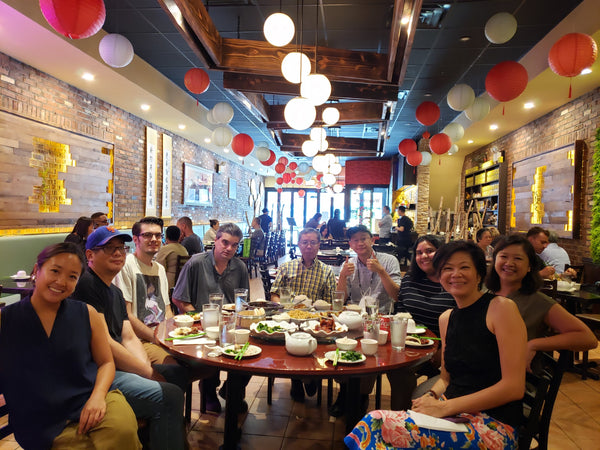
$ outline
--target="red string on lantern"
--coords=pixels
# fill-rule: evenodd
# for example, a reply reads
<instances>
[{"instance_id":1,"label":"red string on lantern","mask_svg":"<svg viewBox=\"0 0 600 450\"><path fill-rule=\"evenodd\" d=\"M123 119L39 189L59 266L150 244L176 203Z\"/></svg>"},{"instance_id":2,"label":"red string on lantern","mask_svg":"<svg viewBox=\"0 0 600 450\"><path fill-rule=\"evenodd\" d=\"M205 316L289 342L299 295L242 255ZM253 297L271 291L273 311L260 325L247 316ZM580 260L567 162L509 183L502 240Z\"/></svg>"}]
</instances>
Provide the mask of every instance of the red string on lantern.
<instances>
[{"instance_id":1,"label":"red string on lantern","mask_svg":"<svg viewBox=\"0 0 600 450\"><path fill-rule=\"evenodd\" d=\"M268 150L270 151L270 154L269 158L265 161L260 161L264 166L268 166L272 165L275 161L276 160L276 156L274 152L272 150Z\"/></svg>"},{"instance_id":2,"label":"red string on lantern","mask_svg":"<svg viewBox=\"0 0 600 450\"><path fill-rule=\"evenodd\" d=\"M301 188L298 192L299 197L302 197L300 198L304 197L305 193L306 192L302 189Z\"/></svg>"},{"instance_id":3,"label":"red string on lantern","mask_svg":"<svg viewBox=\"0 0 600 450\"><path fill-rule=\"evenodd\" d=\"M417 151L417 145L415 141L411 139L404 139L399 143L398 148L400 154L405 157L410 153Z\"/></svg>"},{"instance_id":4,"label":"red string on lantern","mask_svg":"<svg viewBox=\"0 0 600 450\"><path fill-rule=\"evenodd\" d=\"M440 110L437 104L433 102L429 101L425 101L420 104L417 108L416 113L416 117L417 121L423 125L428 126L433 125L440 117Z\"/></svg>"},{"instance_id":5,"label":"red string on lantern","mask_svg":"<svg viewBox=\"0 0 600 450\"><path fill-rule=\"evenodd\" d=\"M447 134L443 133L439 133L431 137L429 144L430 149L436 154L441 155L445 153L449 150L452 145L451 139Z\"/></svg>"},{"instance_id":6,"label":"red string on lantern","mask_svg":"<svg viewBox=\"0 0 600 450\"><path fill-rule=\"evenodd\" d=\"M429 139L431 137L431 133L427 131L425 131L422 135L423 138L425 139Z\"/></svg>"},{"instance_id":7,"label":"red string on lantern","mask_svg":"<svg viewBox=\"0 0 600 450\"><path fill-rule=\"evenodd\" d=\"M507 102L516 98L524 91L527 86L528 80L528 74L526 69L520 63L513 61L504 61L493 67L488 73L486 77L485 84L486 90L492 98L500 102Z\"/></svg>"},{"instance_id":8,"label":"red string on lantern","mask_svg":"<svg viewBox=\"0 0 600 450\"><path fill-rule=\"evenodd\" d=\"M417 166L421 163L423 158L421 153L417 151L416 151L409 153L406 157L406 161L409 165L413 166Z\"/></svg>"},{"instance_id":9,"label":"red string on lantern","mask_svg":"<svg viewBox=\"0 0 600 450\"><path fill-rule=\"evenodd\" d=\"M275 172L279 174L282 174L285 170L285 166L283 164L279 163L275 165Z\"/></svg>"},{"instance_id":10,"label":"red string on lantern","mask_svg":"<svg viewBox=\"0 0 600 450\"><path fill-rule=\"evenodd\" d=\"M583 69L590 67L596 60L598 51L596 42L591 36L581 33L569 33L558 40L552 47L548 56L548 62L552 71L561 76L570 78L579 75ZM571 79L570 81L568 98L572 97Z\"/></svg>"},{"instance_id":11,"label":"red string on lantern","mask_svg":"<svg viewBox=\"0 0 600 450\"><path fill-rule=\"evenodd\" d=\"M210 82L209 76L203 69L197 68L192 68L187 71L184 77L184 83L187 89L191 92L195 94L200 94L204 93L208 89Z\"/></svg>"},{"instance_id":12,"label":"red string on lantern","mask_svg":"<svg viewBox=\"0 0 600 450\"><path fill-rule=\"evenodd\" d=\"M233 139L231 145L233 151L239 156L244 157L250 154L254 147L254 143L251 137L244 133L238 133Z\"/></svg>"},{"instance_id":13,"label":"red string on lantern","mask_svg":"<svg viewBox=\"0 0 600 450\"><path fill-rule=\"evenodd\" d=\"M40 0L40 7L43 15L52 28L59 33L72 39L83 39L91 36L98 32L102 27L105 21L106 15L105 5L103 0Z\"/></svg>"}]
</instances>

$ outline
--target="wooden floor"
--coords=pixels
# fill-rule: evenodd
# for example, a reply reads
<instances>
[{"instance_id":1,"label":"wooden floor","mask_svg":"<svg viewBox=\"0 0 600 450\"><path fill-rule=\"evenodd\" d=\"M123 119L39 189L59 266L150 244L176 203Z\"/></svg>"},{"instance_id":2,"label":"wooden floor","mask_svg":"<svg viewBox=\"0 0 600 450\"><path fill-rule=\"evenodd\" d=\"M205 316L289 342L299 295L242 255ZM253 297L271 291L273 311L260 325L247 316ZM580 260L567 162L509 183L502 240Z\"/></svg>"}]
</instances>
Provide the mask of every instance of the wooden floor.
<instances>
[{"instance_id":1,"label":"wooden floor","mask_svg":"<svg viewBox=\"0 0 600 450\"><path fill-rule=\"evenodd\" d=\"M275 379L272 405L268 407L266 399L267 394L266 379L261 377L253 377L247 387L246 398L249 405L249 412L239 418L243 433L240 448L245 449L260 449L264 450L283 449L309 449L313 450L330 449L344 449L344 419L330 420L327 413L325 397L321 407L316 407L316 397L307 398L304 404L296 403L291 400L289 394L290 380ZM554 410L549 439L549 448L559 450L600 448L600 381L588 380L582 381L579 375L568 373L564 377ZM195 388L192 406L193 410L192 421L188 434L188 439L191 449L214 450L223 442L224 413L218 416L207 414L199 415L199 390ZM262 286L260 279L254 278L251 282L251 299L261 298ZM16 449L20 448L12 436L0 441L0 450ZM389 385L383 376L382 403L383 408L389 407ZM591 359L600 360L600 348L589 353ZM374 409L373 398L370 407Z\"/></svg>"}]
</instances>

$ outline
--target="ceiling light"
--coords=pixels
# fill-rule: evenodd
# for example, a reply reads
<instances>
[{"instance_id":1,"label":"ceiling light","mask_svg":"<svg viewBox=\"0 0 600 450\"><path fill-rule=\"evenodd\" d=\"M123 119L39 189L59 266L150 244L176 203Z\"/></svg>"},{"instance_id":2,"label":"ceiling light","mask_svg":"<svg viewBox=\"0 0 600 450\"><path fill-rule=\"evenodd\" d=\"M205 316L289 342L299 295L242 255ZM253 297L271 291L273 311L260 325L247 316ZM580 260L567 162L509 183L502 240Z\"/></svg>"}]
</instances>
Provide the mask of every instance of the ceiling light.
<instances>
[{"instance_id":1,"label":"ceiling light","mask_svg":"<svg viewBox=\"0 0 600 450\"><path fill-rule=\"evenodd\" d=\"M227 148L225 148L223 149L224 153L229 153L230 150Z\"/></svg>"},{"instance_id":2,"label":"ceiling light","mask_svg":"<svg viewBox=\"0 0 600 450\"><path fill-rule=\"evenodd\" d=\"M467 143L469 144L471 144L475 141L472 140L468 140Z\"/></svg>"},{"instance_id":3,"label":"ceiling light","mask_svg":"<svg viewBox=\"0 0 600 450\"><path fill-rule=\"evenodd\" d=\"M296 52L289 52L284 58L282 62L281 69L284 78L291 83L298 84L306 78L311 73L311 64L309 58L304 53Z\"/></svg>"},{"instance_id":4,"label":"ceiling light","mask_svg":"<svg viewBox=\"0 0 600 450\"><path fill-rule=\"evenodd\" d=\"M303 142L301 149L303 154L308 157L314 157L318 152L318 147L317 142L316 142L312 140L308 140Z\"/></svg>"},{"instance_id":5,"label":"ceiling light","mask_svg":"<svg viewBox=\"0 0 600 450\"><path fill-rule=\"evenodd\" d=\"M327 138L327 132L324 128L320 127L315 127L311 129L310 134L310 139L314 141L319 141L326 140Z\"/></svg>"},{"instance_id":6,"label":"ceiling light","mask_svg":"<svg viewBox=\"0 0 600 450\"><path fill-rule=\"evenodd\" d=\"M498 129L498 125L496 124L491 124L489 127L489 129L493 131Z\"/></svg>"},{"instance_id":7,"label":"ceiling light","mask_svg":"<svg viewBox=\"0 0 600 450\"><path fill-rule=\"evenodd\" d=\"M207 137L205 139L204 137L204 141L205 143L209 143L211 142L211 138Z\"/></svg>"},{"instance_id":8,"label":"ceiling light","mask_svg":"<svg viewBox=\"0 0 600 450\"><path fill-rule=\"evenodd\" d=\"M295 27L291 18L285 14L281 13L273 13L266 20L263 27L263 32L267 41L273 46L280 47L288 44L293 38L295 31Z\"/></svg>"},{"instance_id":9,"label":"ceiling light","mask_svg":"<svg viewBox=\"0 0 600 450\"><path fill-rule=\"evenodd\" d=\"M535 107L533 106L535 106L533 102L526 102L524 105L524 109L531 109Z\"/></svg>"},{"instance_id":10,"label":"ceiling light","mask_svg":"<svg viewBox=\"0 0 600 450\"><path fill-rule=\"evenodd\" d=\"M322 178L322 182L325 184L330 186L336 183L336 176L330 173L325 173Z\"/></svg>"},{"instance_id":11,"label":"ceiling light","mask_svg":"<svg viewBox=\"0 0 600 450\"><path fill-rule=\"evenodd\" d=\"M314 105L308 100L302 97L295 97L286 104L284 111L284 117L287 124L292 128L296 130L304 130L310 127L313 123L316 117L316 110Z\"/></svg>"},{"instance_id":12,"label":"ceiling light","mask_svg":"<svg viewBox=\"0 0 600 450\"><path fill-rule=\"evenodd\" d=\"M83 79L87 81L94 81L95 77L94 75L88 72L84 72L86 73L83 73L82 78Z\"/></svg>"},{"instance_id":13,"label":"ceiling light","mask_svg":"<svg viewBox=\"0 0 600 450\"><path fill-rule=\"evenodd\" d=\"M333 189L334 193L341 193L343 190L343 186L341 184L337 184L337 183L333 185Z\"/></svg>"},{"instance_id":14,"label":"ceiling light","mask_svg":"<svg viewBox=\"0 0 600 450\"><path fill-rule=\"evenodd\" d=\"M184 130L186 129L186 125L182 124L179 124L178 127L180 130Z\"/></svg>"},{"instance_id":15,"label":"ceiling light","mask_svg":"<svg viewBox=\"0 0 600 450\"><path fill-rule=\"evenodd\" d=\"M140 106L143 111L148 111L150 109L150 105L146 104L141 104L141 106Z\"/></svg>"},{"instance_id":16,"label":"ceiling light","mask_svg":"<svg viewBox=\"0 0 600 450\"><path fill-rule=\"evenodd\" d=\"M332 125L336 124L339 120L340 116L340 113L338 109L334 107L328 107L323 110L322 116L323 122L327 124L328 125Z\"/></svg>"},{"instance_id":17,"label":"ceiling light","mask_svg":"<svg viewBox=\"0 0 600 450\"><path fill-rule=\"evenodd\" d=\"M592 69L588 67L588 68L583 69L580 74L583 75L584 75L588 74L592 72Z\"/></svg>"},{"instance_id":18,"label":"ceiling light","mask_svg":"<svg viewBox=\"0 0 600 450\"><path fill-rule=\"evenodd\" d=\"M325 75L319 74L310 74L302 81L300 89L301 96L310 100L315 106L323 104L328 100L331 93L331 83Z\"/></svg>"},{"instance_id":19,"label":"ceiling light","mask_svg":"<svg viewBox=\"0 0 600 450\"><path fill-rule=\"evenodd\" d=\"M425 93L424 96L426 97L430 97L433 95L430 93Z\"/></svg>"},{"instance_id":20,"label":"ceiling light","mask_svg":"<svg viewBox=\"0 0 600 450\"><path fill-rule=\"evenodd\" d=\"M238 155L238 159L241 161L245 160L244 159L243 157L239 156Z\"/></svg>"},{"instance_id":21,"label":"ceiling light","mask_svg":"<svg viewBox=\"0 0 600 450\"><path fill-rule=\"evenodd\" d=\"M410 21L410 17L406 16L402 18L400 22L403 25L407 25Z\"/></svg>"},{"instance_id":22,"label":"ceiling light","mask_svg":"<svg viewBox=\"0 0 600 450\"><path fill-rule=\"evenodd\" d=\"M466 42L470 40L472 38L469 36L463 36L459 38L459 41L462 42Z\"/></svg>"},{"instance_id":23,"label":"ceiling light","mask_svg":"<svg viewBox=\"0 0 600 450\"><path fill-rule=\"evenodd\" d=\"M246 107L248 110L252 110L252 106L250 102L248 101L250 100L244 99L243 98L242 102Z\"/></svg>"},{"instance_id":24,"label":"ceiling light","mask_svg":"<svg viewBox=\"0 0 600 450\"><path fill-rule=\"evenodd\" d=\"M254 163L250 163L250 166L253 167L254 167Z\"/></svg>"}]
</instances>

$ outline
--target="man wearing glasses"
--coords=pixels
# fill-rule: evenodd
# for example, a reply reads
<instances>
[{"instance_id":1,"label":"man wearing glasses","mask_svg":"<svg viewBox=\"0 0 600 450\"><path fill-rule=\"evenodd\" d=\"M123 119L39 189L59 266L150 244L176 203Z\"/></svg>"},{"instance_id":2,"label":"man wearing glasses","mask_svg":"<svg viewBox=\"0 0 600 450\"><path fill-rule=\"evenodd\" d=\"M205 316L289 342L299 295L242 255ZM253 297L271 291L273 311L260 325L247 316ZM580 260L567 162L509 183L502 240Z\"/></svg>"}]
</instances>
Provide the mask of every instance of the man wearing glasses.
<instances>
[{"instance_id":1,"label":"man wearing glasses","mask_svg":"<svg viewBox=\"0 0 600 450\"><path fill-rule=\"evenodd\" d=\"M97 212L93 214L92 213L91 217L93 225L93 228L96 229L102 226L108 226L109 224L108 218L106 213L101 212Z\"/></svg>"}]
</instances>

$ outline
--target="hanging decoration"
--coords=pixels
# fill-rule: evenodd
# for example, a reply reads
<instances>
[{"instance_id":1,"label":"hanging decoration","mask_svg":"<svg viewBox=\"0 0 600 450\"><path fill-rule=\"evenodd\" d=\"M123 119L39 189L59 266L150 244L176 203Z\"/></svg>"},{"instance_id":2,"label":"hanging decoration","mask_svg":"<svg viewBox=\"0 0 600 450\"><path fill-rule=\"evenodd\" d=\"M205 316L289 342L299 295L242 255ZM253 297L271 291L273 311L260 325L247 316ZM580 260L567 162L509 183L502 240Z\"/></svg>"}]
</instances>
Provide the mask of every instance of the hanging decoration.
<instances>
[{"instance_id":1,"label":"hanging decoration","mask_svg":"<svg viewBox=\"0 0 600 450\"><path fill-rule=\"evenodd\" d=\"M283 189L282 188L278 188L277 191L280 195L283 191Z\"/></svg>"},{"instance_id":2,"label":"hanging decoration","mask_svg":"<svg viewBox=\"0 0 600 450\"><path fill-rule=\"evenodd\" d=\"M83 39L94 35L101 29L105 21L106 15L105 5L103 0L39 0L40 8L44 17L53 29L59 33L72 39Z\"/></svg>"},{"instance_id":3,"label":"hanging decoration","mask_svg":"<svg viewBox=\"0 0 600 450\"><path fill-rule=\"evenodd\" d=\"M290 183L291 179L291 177L290 173L283 173L282 177L285 184Z\"/></svg>"},{"instance_id":4,"label":"hanging decoration","mask_svg":"<svg viewBox=\"0 0 600 450\"><path fill-rule=\"evenodd\" d=\"M289 166L290 170L296 170L298 168L298 164L296 162L292 161L291 163L290 161L288 168Z\"/></svg>"},{"instance_id":5,"label":"hanging decoration","mask_svg":"<svg viewBox=\"0 0 600 450\"><path fill-rule=\"evenodd\" d=\"M275 162L276 158L276 157L275 153L271 150L269 150L270 154L269 158L265 161L259 161L265 166L270 166Z\"/></svg>"},{"instance_id":6,"label":"hanging decoration","mask_svg":"<svg viewBox=\"0 0 600 450\"><path fill-rule=\"evenodd\" d=\"M282 177L278 177L276 180L276 183L280 185L284 184L282 183L284 182Z\"/></svg>"},{"instance_id":7,"label":"hanging decoration","mask_svg":"<svg viewBox=\"0 0 600 450\"><path fill-rule=\"evenodd\" d=\"M302 82L300 88L300 92L301 96L310 100L312 104L316 106L324 103L328 100L331 93L331 83L325 75L315 73L307 76Z\"/></svg>"},{"instance_id":8,"label":"hanging decoration","mask_svg":"<svg viewBox=\"0 0 600 450\"><path fill-rule=\"evenodd\" d=\"M300 174L305 174L310 170L310 166L305 162L301 162L298 166L298 170Z\"/></svg>"},{"instance_id":9,"label":"hanging decoration","mask_svg":"<svg viewBox=\"0 0 600 450\"><path fill-rule=\"evenodd\" d=\"M184 83L187 89L191 92L195 94L201 94L205 92L208 88L210 84L210 80L208 75L203 69L197 68L192 68L187 71L184 77Z\"/></svg>"},{"instance_id":10,"label":"hanging decoration","mask_svg":"<svg viewBox=\"0 0 600 450\"><path fill-rule=\"evenodd\" d=\"M457 153L459 149L457 145L455 144L453 144L450 148L447 153L448 155L452 155Z\"/></svg>"},{"instance_id":11,"label":"hanging decoration","mask_svg":"<svg viewBox=\"0 0 600 450\"><path fill-rule=\"evenodd\" d=\"M255 157L261 162L267 161L270 158L271 154L270 150L268 148L260 146L255 147Z\"/></svg>"},{"instance_id":12,"label":"hanging decoration","mask_svg":"<svg viewBox=\"0 0 600 450\"><path fill-rule=\"evenodd\" d=\"M281 47L287 45L294 38L295 28L294 23L290 17L285 14L279 12L270 15L265 21L263 28L263 32L266 39L272 46Z\"/></svg>"},{"instance_id":13,"label":"hanging decoration","mask_svg":"<svg viewBox=\"0 0 600 450\"><path fill-rule=\"evenodd\" d=\"M569 33L558 40L552 47L548 56L548 62L550 67L553 72L561 76L570 78L579 75L583 69L590 67L596 60L598 51L596 43L592 37L586 34L580 33ZM572 97L572 90L570 82L568 99Z\"/></svg>"},{"instance_id":14,"label":"hanging decoration","mask_svg":"<svg viewBox=\"0 0 600 450\"><path fill-rule=\"evenodd\" d=\"M343 190L344 189L343 185L337 183L333 185L332 189L334 192L335 193L341 193Z\"/></svg>"},{"instance_id":15,"label":"hanging decoration","mask_svg":"<svg viewBox=\"0 0 600 450\"><path fill-rule=\"evenodd\" d=\"M481 97L476 98L471 106L464 111L466 115L471 121L475 122L484 119L490 111L490 104L487 98Z\"/></svg>"},{"instance_id":16,"label":"hanging decoration","mask_svg":"<svg viewBox=\"0 0 600 450\"><path fill-rule=\"evenodd\" d=\"M418 166L422 161L423 160L423 156L421 152L417 151L408 154L406 158L406 161L409 165L414 166Z\"/></svg>"},{"instance_id":17,"label":"hanging decoration","mask_svg":"<svg viewBox=\"0 0 600 450\"><path fill-rule=\"evenodd\" d=\"M312 140L307 140L303 142L301 149L302 153L307 157L314 157L319 152L319 148L318 143Z\"/></svg>"},{"instance_id":18,"label":"hanging decoration","mask_svg":"<svg viewBox=\"0 0 600 450\"><path fill-rule=\"evenodd\" d=\"M514 16L507 12L501 12L494 15L486 22L485 29L485 36L491 43L498 44L502 44L508 42L513 37L517 30L517 22Z\"/></svg>"},{"instance_id":19,"label":"hanging decoration","mask_svg":"<svg viewBox=\"0 0 600 450\"><path fill-rule=\"evenodd\" d=\"M520 63L513 61L504 61L494 66L488 73L486 77L485 84L486 90L492 98L500 102L507 102L516 98L527 88L528 76L526 69Z\"/></svg>"},{"instance_id":20,"label":"hanging decoration","mask_svg":"<svg viewBox=\"0 0 600 450\"><path fill-rule=\"evenodd\" d=\"M303 197L305 196L305 190L301 189L298 192L298 196L302 198Z\"/></svg>"},{"instance_id":21,"label":"hanging decoration","mask_svg":"<svg viewBox=\"0 0 600 450\"><path fill-rule=\"evenodd\" d=\"M302 97L294 97L286 105L284 109L284 117L287 124L292 128L298 130L304 130L310 127L313 123L316 117L316 111L315 106L310 103L310 101Z\"/></svg>"},{"instance_id":22,"label":"hanging decoration","mask_svg":"<svg viewBox=\"0 0 600 450\"><path fill-rule=\"evenodd\" d=\"M206 121L213 125L217 125L219 124L214 118L212 109L206 112Z\"/></svg>"},{"instance_id":23,"label":"hanging decoration","mask_svg":"<svg viewBox=\"0 0 600 450\"><path fill-rule=\"evenodd\" d=\"M422 160L420 164L422 166L427 166L431 163L432 157L431 153L424 151L425 152L421 152L422 158Z\"/></svg>"},{"instance_id":24,"label":"hanging decoration","mask_svg":"<svg viewBox=\"0 0 600 450\"><path fill-rule=\"evenodd\" d=\"M422 138L425 139L429 139L431 135L432 134L428 131L426 131L422 134Z\"/></svg>"},{"instance_id":25,"label":"hanging decoration","mask_svg":"<svg viewBox=\"0 0 600 450\"><path fill-rule=\"evenodd\" d=\"M444 133L439 133L431 137L429 144L431 151L439 155L446 153L450 148L452 144L449 136Z\"/></svg>"},{"instance_id":26,"label":"hanging decoration","mask_svg":"<svg viewBox=\"0 0 600 450\"><path fill-rule=\"evenodd\" d=\"M292 84L300 84L311 72L311 64L308 56L303 53L297 52L290 52L283 59L281 68L283 77Z\"/></svg>"},{"instance_id":27,"label":"hanging decoration","mask_svg":"<svg viewBox=\"0 0 600 450\"><path fill-rule=\"evenodd\" d=\"M233 137L232 133L228 127L218 127L213 130L212 135L212 141L216 146L223 147L227 147L232 141Z\"/></svg>"},{"instance_id":28,"label":"hanging decoration","mask_svg":"<svg viewBox=\"0 0 600 450\"><path fill-rule=\"evenodd\" d=\"M303 177L296 177L295 180L296 184L300 185L304 183L304 181Z\"/></svg>"},{"instance_id":29,"label":"hanging decoration","mask_svg":"<svg viewBox=\"0 0 600 450\"><path fill-rule=\"evenodd\" d=\"M130 41L125 36L114 33L112 34L108 34L102 38L99 44L99 53L104 62L108 65L115 68L121 68L130 64L134 56L134 50Z\"/></svg>"},{"instance_id":30,"label":"hanging decoration","mask_svg":"<svg viewBox=\"0 0 600 450\"><path fill-rule=\"evenodd\" d=\"M429 101L425 101L420 104L417 108L416 113L416 117L417 121L423 125L428 126L433 125L440 117L440 110L437 104L433 102Z\"/></svg>"},{"instance_id":31,"label":"hanging decoration","mask_svg":"<svg viewBox=\"0 0 600 450\"><path fill-rule=\"evenodd\" d=\"M400 154L405 157L410 153L417 151L417 145L415 141L411 139L403 139L399 144L398 149Z\"/></svg>"},{"instance_id":32,"label":"hanging decoration","mask_svg":"<svg viewBox=\"0 0 600 450\"><path fill-rule=\"evenodd\" d=\"M217 123L224 124L229 124L234 116L234 112L233 108L229 103L225 102L218 102L211 110L212 117ZM269 147L266 144L265 147Z\"/></svg>"},{"instance_id":33,"label":"hanging decoration","mask_svg":"<svg viewBox=\"0 0 600 450\"><path fill-rule=\"evenodd\" d=\"M338 109L334 107L328 106L330 107L325 108L322 113L322 118L324 123L331 126L336 124L339 120L340 116L340 113Z\"/></svg>"},{"instance_id":34,"label":"hanging decoration","mask_svg":"<svg viewBox=\"0 0 600 450\"><path fill-rule=\"evenodd\" d=\"M281 163L277 163L275 167L275 172L279 174L282 174L285 170L285 165Z\"/></svg>"},{"instance_id":35,"label":"hanging decoration","mask_svg":"<svg viewBox=\"0 0 600 450\"><path fill-rule=\"evenodd\" d=\"M238 133L233 139L231 143L232 150L239 156L245 157L251 153L254 147L254 143L251 137L244 133Z\"/></svg>"},{"instance_id":36,"label":"hanging decoration","mask_svg":"<svg viewBox=\"0 0 600 450\"><path fill-rule=\"evenodd\" d=\"M452 142L456 142L460 140L464 135L464 127L460 124L455 122L451 122L441 131L446 134L447 134Z\"/></svg>"},{"instance_id":37,"label":"hanging decoration","mask_svg":"<svg viewBox=\"0 0 600 450\"><path fill-rule=\"evenodd\" d=\"M470 106L471 106L475 98L475 94L473 90L469 85L465 84L457 84L451 88L447 95L447 102L450 108L456 111L463 111Z\"/></svg>"}]
</instances>

